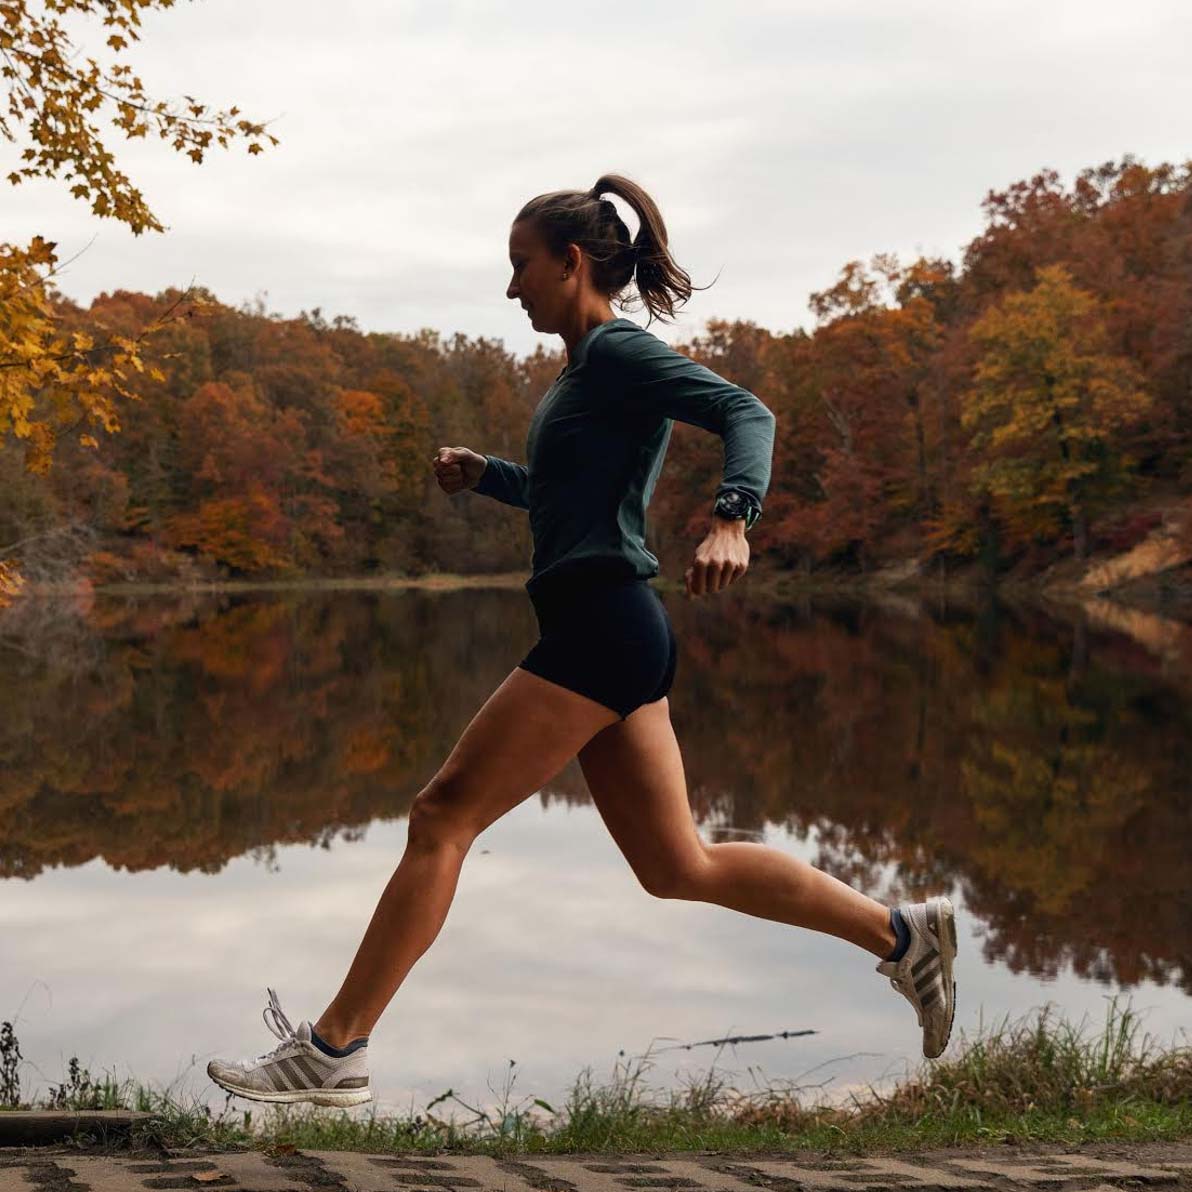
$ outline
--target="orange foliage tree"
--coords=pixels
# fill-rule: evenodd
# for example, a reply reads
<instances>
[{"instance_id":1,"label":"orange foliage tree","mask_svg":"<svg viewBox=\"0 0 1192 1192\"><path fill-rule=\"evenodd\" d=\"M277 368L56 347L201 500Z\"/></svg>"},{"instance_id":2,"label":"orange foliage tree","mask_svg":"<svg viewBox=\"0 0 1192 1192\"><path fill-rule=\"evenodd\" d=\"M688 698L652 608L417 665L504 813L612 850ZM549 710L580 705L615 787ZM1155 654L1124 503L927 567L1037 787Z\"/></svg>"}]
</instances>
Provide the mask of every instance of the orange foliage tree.
<instances>
[{"instance_id":1,"label":"orange foliage tree","mask_svg":"<svg viewBox=\"0 0 1192 1192\"><path fill-rule=\"evenodd\" d=\"M815 412L808 425L814 428L817 456L813 474L818 489L813 499L787 520L789 530L819 555L852 554L864 566L873 543L894 523L912 513L927 513L932 502L928 435L924 415L924 397L931 361L941 337L934 306L926 297L903 288L903 283L924 274L920 264L904 270L893 256L878 255L869 270L859 262L849 262L832 288L812 295L811 306L821 321L806 361L807 382L814 394Z\"/></svg>"},{"instance_id":2,"label":"orange foliage tree","mask_svg":"<svg viewBox=\"0 0 1192 1192\"><path fill-rule=\"evenodd\" d=\"M1135 495L1177 500L1192 474L1192 166L1147 166L1127 159L1082 172L1068 188L1050 171L988 195L987 228L966 247L960 263L924 258L903 266L891 255L848 264L834 284L810 298L818 326L781 335L745 321L710 320L705 333L677 347L761 397L779 415L771 489L752 539L758 563L779 568L860 567L916 558L926 565L1047 565L1067 550L1125 549L1140 539L1155 511L1129 508ZM125 369L138 416L94 449L64 435L56 450L64 463L36 489L0 447L0 543L28 543L60 521L82 527L73 544L98 534L90 575L159 578L241 572L491 571L524 569L531 548L528 526L486 503L444 499L426 466L436 445L458 443L513 459L522 458L529 415L563 362L557 350L517 358L498 341L421 330L409 335L364 333L347 317L269 315L261 303L235 310L204 294L205 318L173 322L157 331L159 373ZM722 462L715 439L679 424L650 510L648 543L669 576L705 511ZM53 307L59 333L80 344L135 337L180 298L173 291L154 296L116 292L81 310L60 299ZM44 566L24 549L27 574L43 576L69 554L63 545ZM243 538L261 533L256 552Z\"/></svg>"},{"instance_id":3,"label":"orange foliage tree","mask_svg":"<svg viewBox=\"0 0 1192 1192\"><path fill-rule=\"evenodd\" d=\"M1105 327L1096 297L1074 285L1066 268L1057 265L1040 269L1033 289L1011 294L986 312L968 332L980 351L972 386L963 394L963 423L973 434L972 448L985 461L973 471L973 483L989 493L1007 525L1021 536L1054 535L1068 519L1077 560L1086 556L1089 513L1105 506L1126 487L1133 462L1116 444L1121 433L1141 419L1151 405L1139 369L1129 358L1108 351Z\"/></svg>"},{"instance_id":4,"label":"orange foliage tree","mask_svg":"<svg viewBox=\"0 0 1192 1192\"><path fill-rule=\"evenodd\" d=\"M6 91L6 102L0 101L0 137L21 148L19 162L6 175L12 186L37 178L65 180L74 196L88 202L96 216L118 219L136 233L164 230L133 182L120 171L95 119L101 114L126 138L143 138L153 133L198 164L212 144L225 148L235 139L246 140L251 154L276 141L261 124L243 118L237 109L217 110L191 98L176 104L152 98L123 56L137 40L143 12L173 7L174 0L53 0L40 11L26 0L0 0L0 82ZM26 443L29 469L46 472L58 436L85 426L110 432L117 430L116 405L134 396L128 380L145 369L141 356L146 338L182 312L175 306L134 335L94 335L82 330L62 331L50 286L58 265L54 243L39 235L26 248L0 242L0 442L10 435ZM78 53L61 18L76 16L102 20L110 63ZM0 602L16 588L11 564L0 561ZM98 440L86 430L78 442L93 449Z\"/></svg>"}]
</instances>

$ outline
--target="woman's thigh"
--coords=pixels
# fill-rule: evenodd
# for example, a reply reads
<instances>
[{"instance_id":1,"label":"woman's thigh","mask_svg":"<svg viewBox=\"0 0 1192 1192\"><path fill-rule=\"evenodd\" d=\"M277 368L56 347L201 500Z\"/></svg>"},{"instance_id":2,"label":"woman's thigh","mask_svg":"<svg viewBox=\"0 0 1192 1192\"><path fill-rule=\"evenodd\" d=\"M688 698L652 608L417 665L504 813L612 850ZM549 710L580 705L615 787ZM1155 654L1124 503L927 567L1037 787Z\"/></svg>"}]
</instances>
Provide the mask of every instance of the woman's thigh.
<instances>
[{"instance_id":1,"label":"woman's thigh","mask_svg":"<svg viewBox=\"0 0 1192 1192\"><path fill-rule=\"evenodd\" d=\"M452 831L477 834L543 786L596 734L619 719L616 712L585 696L518 667L510 674L477 711L434 778L419 798L423 813L429 811Z\"/></svg>"},{"instance_id":2,"label":"woman's thigh","mask_svg":"<svg viewBox=\"0 0 1192 1192\"><path fill-rule=\"evenodd\" d=\"M631 716L602 730L580 749L578 756L591 795L609 831L645 890L660 896L677 896L693 882L707 858L706 847L697 830L690 806L682 758L670 718L668 698L640 706Z\"/></svg>"}]
</instances>

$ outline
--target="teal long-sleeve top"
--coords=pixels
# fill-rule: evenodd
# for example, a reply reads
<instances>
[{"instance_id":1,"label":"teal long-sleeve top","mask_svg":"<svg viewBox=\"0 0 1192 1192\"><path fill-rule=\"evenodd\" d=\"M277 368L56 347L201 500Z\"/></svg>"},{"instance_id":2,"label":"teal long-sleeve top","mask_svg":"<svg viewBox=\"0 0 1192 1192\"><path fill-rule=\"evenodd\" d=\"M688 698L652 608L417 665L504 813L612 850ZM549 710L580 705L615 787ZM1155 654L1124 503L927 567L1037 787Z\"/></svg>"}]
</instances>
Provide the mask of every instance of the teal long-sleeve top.
<instances>
[{"instance_id":1,"label":"teal long-sleeve top","mask_svg":"<svg viewBox=\"0 0 1192 1192\"><path fill-rule=\"evenodd\" d=\"M754 395L679 352L629 319L618 317L593 327L574 347L571 358L531 415L526 446L528 466L491 456L474 491L529 512L533 546L531 575L525 586L531 596L567 576L568 581L580 575L650 578L659 573L658 558L645 546L645 512L659 476L675 419L718 433L724 444L723 478L714 495L733 489L743 493L760 511L769 486L775 427L775 415Z\"/></svg>"}]
</instances>

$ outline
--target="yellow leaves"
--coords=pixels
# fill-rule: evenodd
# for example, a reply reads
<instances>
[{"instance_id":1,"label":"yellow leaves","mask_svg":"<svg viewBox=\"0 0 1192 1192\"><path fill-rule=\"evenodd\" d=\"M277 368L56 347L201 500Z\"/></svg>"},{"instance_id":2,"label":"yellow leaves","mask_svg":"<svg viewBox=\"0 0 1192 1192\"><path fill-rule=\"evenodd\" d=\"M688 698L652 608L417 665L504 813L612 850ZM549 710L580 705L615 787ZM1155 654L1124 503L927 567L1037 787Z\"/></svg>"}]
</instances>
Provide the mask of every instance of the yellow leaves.
<instances>
[{"instance_id":1,"label":"yellow leaves","mask_svg":"<svg viewBox=\"0 0 1192 1192\"><path fill-rule=\"evenodd\" d=\"M49 266L55 262L55 250L58 243L51 241L47 241L38 234L31 241L26 253L30 263L36 266Z\"/></svg>"},{"instance_id":2,"label":"yellow leaves","mask_svg":"<svg viewBox=\"0 0 1192 1192\"><path fill-rule=\"evenodd\" d=\"M98 448L98 442L95 437L89 434L82 434L79 438L79 442L81 446L94 449Z\"/></svg>"},{"instance_id":3,"label":"yellow leaves","mask_svg":"<svg viewBox=\"0 0 1192 1192\"><path fill-rule=\"evenodd\" d=\"M52 430L45 422L35 422L28 425L26 444L26 470L32 474L45 476L49 471L52 461L52 454L55 438Z\"/></svg>"},{"instance_id":4,"label":"yellow leaves","mask_svg":"<svg viewBox=\"0 0 1192 1192\"><path fill-rule=\"evenodd\" d=\"M1076 287L1062 265L1038 269L1033 290L1013 292L987 311L969 329L970 340L980 349L970 388L961 396L961 425L972 432L972 448L985 456L973 474L974 486L999 498L1008 521L1025 530L1051 532L1069 511L1075 517L1089 502L1112 492L1130 466L1127 456L1113 443L1118 430L1136 423L1150 406L1139 371L1130 359L1109 353L1102 309L1093 295Z\"/></svg>"},{"instance_id":5,"label":"yellow leaves","mask_svg":"<svg viewBox=\"0 0 1192 1192\"><path fill-rule=\"evenodd\" d=\"M186 293L148 323L137 336L114 334L99 342L93 334L80 330L61 331L46 293L45 276L51 276L56 262L53 243L37 237L25 250L0 243L0 438L9 432L25 446L27 469L42 475L49 469L57 438L86 420L112 434L120 429L115 403L138 398L128 387L125 378L133 372L163 380L160 370L146 367L142 356L145 342L165 326L189 317L194 308ZM84 434L79 440L84 446L96 444L91 435Z\"/></svg>"},{"instance_id":6,"label":"yellow leaves","mask_svg":"<svg viewBox=\"0 0 1192 1192\"><path fill-rule=\"evenodd\" d=\"M262 126L240 119L240 108L217 111L190 95L181 106L150 98L127 62L103 66L93 58L82 56L54 15L71 13L100 18L104 27L113 30L104 43L113 54L122 54L137 40L141 11L171 9L175 0L45 0L45 12L34 11L22 0L1 4L0 47L4 52L0 74L7 84L9 118L0 116L0 135L15 142L22 126L30 143L20 153L24 166L5 175L12 186L31 178L63 178L69 182L71 195L88 202L95 216L123 221L135 233L164 230L133 183L117 167L92 116L107 109L110 124L129 138L145 138L152 130L197 164L213 140L224 148L236 137L248 142L251 153L261 153L263 142L278 143Z\"/></svg>"}]
</instances>

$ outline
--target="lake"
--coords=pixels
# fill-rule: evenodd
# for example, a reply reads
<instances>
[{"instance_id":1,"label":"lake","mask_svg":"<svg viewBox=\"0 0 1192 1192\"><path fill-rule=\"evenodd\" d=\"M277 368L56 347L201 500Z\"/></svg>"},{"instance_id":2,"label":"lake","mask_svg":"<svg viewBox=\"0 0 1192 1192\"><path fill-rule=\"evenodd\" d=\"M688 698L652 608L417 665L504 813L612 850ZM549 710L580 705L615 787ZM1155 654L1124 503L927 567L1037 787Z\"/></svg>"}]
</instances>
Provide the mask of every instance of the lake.
<instances>
[{"instance_id":1,"label":"lake","mask_svg":"<svg viewBox=\"0 0 1192 1192\"><path fill-rule=\"evenodd\" d=\"M522 590L472 588L295 594L184 595L29 602L0 622L0 1019L13 1020L26 1060L26 1094L64 1079L68 1060L223 1104L203 1070L211 1055L255 1056L276 1042L259 1017L270 984L293 1022L317 1016L337 988L405 842L407 810L480 705L535 641L535 618ZM1185 1041L1192 1010L1192 629L1101 602L1094 613L915 597L779 602L750 593L747 580L712 598L663 593L681 650L671 704L696 820L705 839L758 840L802 856L882 900L947 891L960 913L957 1029L968 1031L1049 1003L1099 1027L1110 995L1126 993L1160 1042ZM651 1089L677 1088L715 1069L737 1088L813 1084L822 1098L901 1076L920 1059L913 1011L873 970L875 959L839 940L713 906L650 898L604 831L576 761L476 840L442 934L411 972L372 1037L373 1090L381 1109L406 1114L453 1088L436 1112L467 1119L463 1106L536 1096L556 1106L585 1067L595 1084L649 1050ZM815 1035L714 1047L706 1040L811 1029Z\"/></svg>"}]
</instances>

